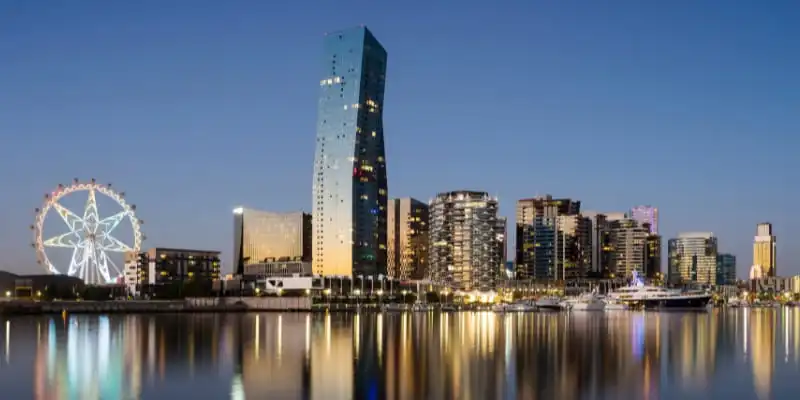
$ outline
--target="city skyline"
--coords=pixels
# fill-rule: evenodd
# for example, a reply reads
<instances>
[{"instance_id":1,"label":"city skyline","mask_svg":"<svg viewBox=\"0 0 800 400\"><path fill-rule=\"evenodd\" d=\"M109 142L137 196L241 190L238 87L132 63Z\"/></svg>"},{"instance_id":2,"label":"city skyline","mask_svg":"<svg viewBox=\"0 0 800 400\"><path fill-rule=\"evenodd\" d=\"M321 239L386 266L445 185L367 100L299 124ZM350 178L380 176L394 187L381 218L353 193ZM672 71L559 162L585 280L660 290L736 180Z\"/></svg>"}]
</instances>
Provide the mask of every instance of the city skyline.
<instances>
[{"instance_id":1,"label":"city skyline","mask_svg":"<svg viewBox=\"0 0 800 400\"><path fill-rule=\"evenodd\" d=\"M791 228L799 224L791 200L798 195L781 184L796 179L798 169L788 152L789 113L791 99L774 99L776 93L798 92L777 77L781 68L793 69L798 59L785 59L786 50L754 28L736 23L745 17L726 9L711 25L737 38L733 25L752 36L748 46L709 44L708 21L693 20L689 9L674 8L668 20L686 22L687 31L663 44L680 62L634 79L599 73L597 68L654 66L639 58L626 65L603 60L610 51L622 60L630 51L611 45L621 32L594 35L603 55L575 42L582 36L558 35L576 20L584 22L583 33L602 28L588 18L554 6L537 9L538 28L522 25L522 16L534 14L531 8L503 10L504 27L492 23L481 35L499 37L519 28L521 36L508 35L511 47L537 49L509 55L516 61L497 66L491 60L509 52L480 43L469 45L480 10L459 11L468 25L452 22L433 30L445 36L438 38L426 27L408 36L407 25L441 18L447 9L435 9L426 17L384 9L342 14L331 7L332 19L310 18L294 27L268 15L266 7L248 11L224 6L192 14L150 12L131 16L123 4L97 10L105 17L89 21L86 29L64 24L31 33L53 19L70 21L89 12L87 5L77 5L55 16L24 4L5 26L22 44L7 53L15 62L0 66L10 85L0 104L0 131L17 133L12 146L3 146L0 169L21 172L0 177L7 189L0 206L0 269L39 274L27 229L41 195L75 176L118 183L136 198L148 238L144 247L200 248L223 251L226 271L230 271L230 210L239 203L276 211L311 210L308 180L313 149L321 33L366 22L394 56L387 87L387 151L390 197L430 198L442 191L478 188L500 198L500 214L514 227L514 202L541 192L576 199L592 209L625 211L638 204L652 204L660 210L659 230L665 241L682 231L707 230L717 233L721 252L736 254L741 278L752 254L752 226L770 220L782 242L778 247L779 275L800 273ZM556 161L538 152L533 163L522 149L556 145L553 136L576 135L575 140L603 140L609 146L628 142L633 133L655 137L670 135L671 141L655 140L662 148L610 162L609 173L600 180L579 174L585 161L531 179L514 173ZM714 143L724 132L733 132L705 159L685 149L678 153L684 161L676 169L674 146L692 137ZM263 31L221 34L209 27L234 18L250 29L269 24ZM754 181L755 171L735 161L746 154L751 163L770 162L774 174ZM96 38L87 31L117 26L131 17L136 23L134 30ZM660 11L635 7L609 15L619 22ZM773 14L757 7L746 14L756 22L776 24ZM750 139L772 134L771 148L752 152ZM166 20L183 31L139 35ZM144 53L110 60L108 49L122 49L135 48ZM642 30L645 39L660 41L664 22ZM511 64L530 65L534 53L537 76L516 73ZM488 71L499 80L492 85L469 80L479 71ZM172 53L176 44L195 43L197 34L211 39L199 46ZM637 100L654 92L669 95L659 104ZM504 155L499 162L472 165L487 153ZM746 82L741 88L712 78L722 69L732 82ZM549 29L551 39L532 42L535 29ZM626 89L611 100L602 97L606 86ZM67 149L79 146L94 156L77 159ZM732 100L709 112L704 104L719 101L723 95ZM486 103L501 92L515 93L496 105ZM495 119L498 108L514 110L512 118ZM452 56L444 57L436 43L451 43ZM565 75L563 83L545 82L556 70ZM571 155L577 160L591 159L589 151L578 150ZM591 122L587 126L568 121L574 113ZM760 90L753 92L754 68L759 68ZM657 114L666 107L680 114L675 118ZM765 196L770 197L770 208L754 207ZM261 42L278 33L285 43ZM226 58L208 59L214 52L227 51ZM462 72L448 67L452 62L467 65ZM580 69L572 63L595 64L595 69ZM729 68L734 53L736 61L748 68ZM652 49L653 60L668 61ZM670 187L677 180L684 182L679 191ZM428 34L434 44L418 44ZM753 188L739 185L744 181L756 182ZM509 234L509 249L513 249L515 235ZM591 102L604 98L604 109ZM689 49L677 50L678 44L692 44ZM675 72L693 66L689 75ZM52 65L65 66L54 75ZM146 152L129 151L143 145Z\"/></svg>"}]
</instances>

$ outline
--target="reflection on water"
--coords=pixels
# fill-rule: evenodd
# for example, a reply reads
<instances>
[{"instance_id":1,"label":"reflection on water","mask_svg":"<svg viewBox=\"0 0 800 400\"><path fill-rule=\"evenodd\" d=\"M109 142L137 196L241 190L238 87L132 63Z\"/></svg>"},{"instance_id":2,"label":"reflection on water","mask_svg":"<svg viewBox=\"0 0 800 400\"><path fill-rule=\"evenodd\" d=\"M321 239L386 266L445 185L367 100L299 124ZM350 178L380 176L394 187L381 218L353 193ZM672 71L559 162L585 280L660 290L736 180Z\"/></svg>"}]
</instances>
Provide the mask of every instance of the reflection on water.
<instances>
[{"instance_id":1,"label":"reflection on water","mask_svg":"<svg viewBox=\"0 0 800 400\"><path fill-rule=\"evenodd\" d=\"M0 325L3 340L0 379L5 398L66 399L121 399L187 397L247 399L488 399L679 399L728 397L765 399L793 397L800 387L800 309L762 309L700 313L540 313L500 315L490 313L414 314L281 314L74 316L68 318L32 317L4 319Z\"/></svg>"}]
</instances>

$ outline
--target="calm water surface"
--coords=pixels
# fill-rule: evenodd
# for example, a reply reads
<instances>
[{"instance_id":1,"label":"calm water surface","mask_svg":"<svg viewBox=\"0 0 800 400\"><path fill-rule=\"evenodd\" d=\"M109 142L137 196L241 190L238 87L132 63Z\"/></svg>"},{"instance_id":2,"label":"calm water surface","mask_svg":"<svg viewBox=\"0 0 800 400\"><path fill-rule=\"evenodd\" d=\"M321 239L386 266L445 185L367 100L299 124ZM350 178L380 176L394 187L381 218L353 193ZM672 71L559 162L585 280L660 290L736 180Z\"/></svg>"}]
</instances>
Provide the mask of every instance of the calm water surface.
<instances>
[{"instance_id":1,"label":"calm water surface","mask_svg":"<svg viewBox=\"0 0 800 400\"><path fill-rule=\"evenodd\" d=\"M4 399L161 399L192 398L215 399L547 399L800 399L800 309L765 309L692 313L538 313L503 315L489 313L413 314L269 314L104 316L28 317L1 319L0 384Z\"/></svg>"}]
</instances>

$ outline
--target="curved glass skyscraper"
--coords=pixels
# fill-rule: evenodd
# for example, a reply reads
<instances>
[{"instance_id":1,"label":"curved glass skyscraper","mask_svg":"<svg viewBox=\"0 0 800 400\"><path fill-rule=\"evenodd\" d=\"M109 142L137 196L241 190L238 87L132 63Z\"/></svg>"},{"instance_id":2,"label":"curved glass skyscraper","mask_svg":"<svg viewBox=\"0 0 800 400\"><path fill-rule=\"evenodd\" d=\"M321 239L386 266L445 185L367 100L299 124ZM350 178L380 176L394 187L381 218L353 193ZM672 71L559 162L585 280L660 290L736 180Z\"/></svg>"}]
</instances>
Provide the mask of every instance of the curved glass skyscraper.
<instances>
[{"instance_id":1,"label":"curved glass skyscraper","mask_svg":"<svg viewBox=\"0 0 800 400\"><path fill-rule=\"evenodd\" d=\"M313 273L323 275L367 275L386 274L387 182L382 120L387 52L368 29L364 26L326 34L324 42L324 56L319 100L313 187Z\"/></svg>"}]
</instances>

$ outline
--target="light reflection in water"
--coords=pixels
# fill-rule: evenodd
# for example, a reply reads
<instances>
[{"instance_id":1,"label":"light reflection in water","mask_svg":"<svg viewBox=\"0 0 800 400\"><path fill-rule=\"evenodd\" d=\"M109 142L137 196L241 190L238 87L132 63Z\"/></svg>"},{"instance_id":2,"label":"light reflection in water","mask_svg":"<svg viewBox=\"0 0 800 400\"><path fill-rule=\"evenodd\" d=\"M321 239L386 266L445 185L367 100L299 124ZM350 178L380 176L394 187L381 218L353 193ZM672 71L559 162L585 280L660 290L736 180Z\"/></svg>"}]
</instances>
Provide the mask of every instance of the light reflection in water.
<instances>
[{"instance_id":1,"label":"light reflection in water","mask_svg":"<svg viewBox=\"0 0 800 400\"><path fill-rule=\"evenodd\" d=\"M378 398L395 399L452 398L542 399L557 398L637 398L646 399L695 398L699 392L712 399L738 394L747 398L780 398L800 390L796 379L778 378L800 374L798 362L800 315L795 309L753 309L692 314L660 313L539 313L500 315L491 313L279 314L168 316L71 316L65 325L60 319L26 318L2 321L5 357L11 364L0 364L0 387L17 387L23 394L13 398L60 399L153 398L165 388L178 388L188 396L208 398L291 398L325 399ZM163 376L163 381L141 379L156 373ZM21 366L33 364L33 369L21 373ZM12 347L16 357L8 358Z\"/></svg>"}]
</instances>

